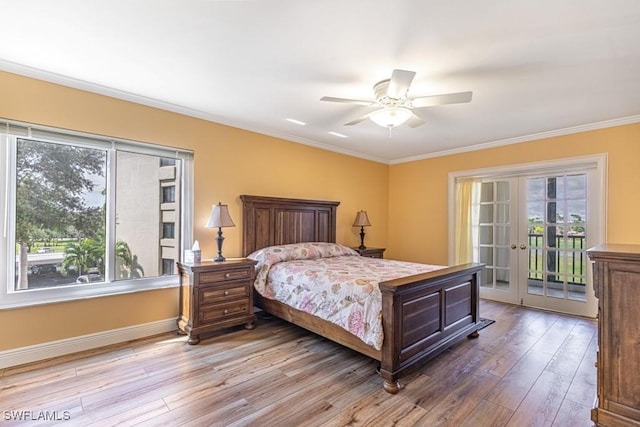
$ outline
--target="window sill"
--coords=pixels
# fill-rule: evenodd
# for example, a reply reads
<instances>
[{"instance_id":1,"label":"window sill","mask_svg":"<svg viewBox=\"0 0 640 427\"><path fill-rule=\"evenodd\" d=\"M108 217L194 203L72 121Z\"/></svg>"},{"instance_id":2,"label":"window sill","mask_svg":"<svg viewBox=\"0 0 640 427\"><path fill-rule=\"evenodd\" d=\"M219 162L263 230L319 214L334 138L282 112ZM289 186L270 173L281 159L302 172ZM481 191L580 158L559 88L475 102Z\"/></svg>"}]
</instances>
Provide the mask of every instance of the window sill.
<instances>
[{"instance_id":1,"label":"window sill","mask_svg":"<svg viewBox=\"0 0 640 427\"><path fill-rule=\"evenodd\" d=\"M94 298L173 288L179 287L179 278L176 274L175 276L169 276L122 281L91 285L72 285L58 288L38 289L29 290L6 293L0 296L0 310L22 308L75 301Z\"/></svg>"}]
</instances>

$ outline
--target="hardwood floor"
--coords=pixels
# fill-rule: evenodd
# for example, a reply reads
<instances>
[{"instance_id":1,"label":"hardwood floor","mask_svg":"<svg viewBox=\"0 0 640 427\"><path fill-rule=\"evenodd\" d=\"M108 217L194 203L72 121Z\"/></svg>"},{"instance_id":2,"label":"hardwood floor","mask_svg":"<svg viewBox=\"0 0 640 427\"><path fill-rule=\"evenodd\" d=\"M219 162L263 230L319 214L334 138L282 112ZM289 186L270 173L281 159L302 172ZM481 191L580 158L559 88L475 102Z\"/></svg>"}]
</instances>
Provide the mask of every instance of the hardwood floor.
<instances>
[{"instance_id":1,"label":"hardwood floor","mask_svg":"<svg viewBox=\"0 0 640 427\"><path fill-rule=\"evenodd\" d=\"M217 334L195 346L186 345L186 336L167 334L0 371L0 425L52 425L52 421L17 421L18 416L57 418L63 426L113 425L170 426L184 425L207 426L342 426L346 425L399 426L590 426L590 411L595 394L596 321L486 301L481 301L481 315L497 321L483 330L477 340L466 340L402 379L405 386L396 396L382 391L382 382L375 372L376 362L280 320L259 319L256 330L233 329Z\"/></svg>"}]
</instances>

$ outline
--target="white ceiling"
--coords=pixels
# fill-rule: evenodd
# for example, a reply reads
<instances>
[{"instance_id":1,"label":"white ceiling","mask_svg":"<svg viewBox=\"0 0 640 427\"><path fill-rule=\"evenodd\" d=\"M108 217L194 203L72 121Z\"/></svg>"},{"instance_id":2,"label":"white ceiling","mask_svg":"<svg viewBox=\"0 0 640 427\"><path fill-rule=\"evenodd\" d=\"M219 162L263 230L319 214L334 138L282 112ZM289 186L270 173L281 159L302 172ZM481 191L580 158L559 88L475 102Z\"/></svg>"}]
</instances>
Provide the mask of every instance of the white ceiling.
<instances>
[{"instance_id":1,"label":"white ceiling","mask_svg":"<svg viewBox=\"0 0 640 427\"><path fill-rule=\"evenodd\" d=\"M278 137L378 161L390 163L588 129L640 121L640 0L234 0L0 0L0 69L155 106ZM474 91L471 103L430 107L417 111L428 122L417 129L401 126L389 131L368 121L348 127L343 124L372 110L367 107L319 101L322 96L373 99L372 84L390 76L394 68L416 71L409 96ZM306 126L295 125L286 118L307 122ZM329 131L343 133L347 138L332 136Z\"/></svg>"}]
</instances>

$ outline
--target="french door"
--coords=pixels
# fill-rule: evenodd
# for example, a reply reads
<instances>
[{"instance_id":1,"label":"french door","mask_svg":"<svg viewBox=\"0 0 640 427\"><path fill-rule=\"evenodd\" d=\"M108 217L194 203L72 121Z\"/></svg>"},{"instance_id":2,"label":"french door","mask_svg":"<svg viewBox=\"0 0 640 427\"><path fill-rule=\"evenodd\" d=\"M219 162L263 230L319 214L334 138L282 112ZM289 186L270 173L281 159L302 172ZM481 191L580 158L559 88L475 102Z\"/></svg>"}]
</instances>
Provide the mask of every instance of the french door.
<instances>
[{"instance_id":1,"label":"french door","mask_svg":"<svg viewBox=\"0 0 640 427\"><path fill-rule=\"evenodd\" d=\"M474 259L485 264L480 287L480 297L515 304L519 303L519 293L518 280L519 262L517 248L517 243L519 239L518 218L518 178L512 178L495 180L485 179L480 186L479 213L477 248Z\"/></svg>"},{"instance_id":2,"label":"french door","mask_svg":"<svg viewBox=\"0 0 640 427\"><path fill-rule=\"evenodd\" d=\"M594 185L588 185L598 179L594 171L587 170L564 173L552 173L502 178L483 178L480 187L477 246L474 251L475 259L486 264L480 288L480 297L579 315L594 317L597 311L597 305L591 282L586 249L601 242L596 202L600 197L590 197Z\"/></svg>"}]
</instances>

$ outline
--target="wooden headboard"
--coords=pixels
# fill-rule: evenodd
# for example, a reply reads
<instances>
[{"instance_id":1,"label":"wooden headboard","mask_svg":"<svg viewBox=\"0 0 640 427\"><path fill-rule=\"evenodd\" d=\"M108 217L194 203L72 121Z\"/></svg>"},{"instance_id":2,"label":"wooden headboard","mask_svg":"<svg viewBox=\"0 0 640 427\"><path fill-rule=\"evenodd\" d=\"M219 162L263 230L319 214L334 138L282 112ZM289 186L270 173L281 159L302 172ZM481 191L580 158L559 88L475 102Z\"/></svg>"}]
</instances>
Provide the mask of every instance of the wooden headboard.
<instances>
[{"instance_id":1,"label":"wooden headboard","mask_svg":"<svg viewBox=\"0 0 640 427\"><path fill-rule=\"evenodd\" d=\"M336 209L340 202L296 199L245 195L240 196L243 203L243 256L247 256L254 251L264 247L283 244L318 241L336 243Z\"/></svg>"}]
</instances>

